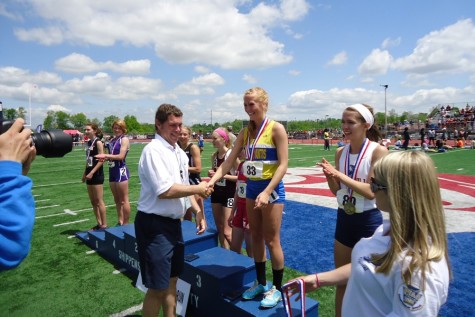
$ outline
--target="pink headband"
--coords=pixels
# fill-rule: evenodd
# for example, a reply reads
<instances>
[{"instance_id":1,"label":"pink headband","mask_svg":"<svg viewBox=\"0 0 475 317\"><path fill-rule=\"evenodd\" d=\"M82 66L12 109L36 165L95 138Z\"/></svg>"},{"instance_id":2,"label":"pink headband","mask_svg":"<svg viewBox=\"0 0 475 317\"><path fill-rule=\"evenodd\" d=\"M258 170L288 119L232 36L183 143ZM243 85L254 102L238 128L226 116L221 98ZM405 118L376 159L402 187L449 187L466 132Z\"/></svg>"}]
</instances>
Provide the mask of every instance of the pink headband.
<instances>
[{"instance_id":1,"label":"pink headband","mask_svg":"<svg viewBox=\"0 0 475 317\"><path fill-rule=\"evenodd\" d=\"M214 130L214 132L221 136L227 143L229 141L229 137L227 133L222 129L220 128L218 128Z\"/></svg>"}]
</instances>

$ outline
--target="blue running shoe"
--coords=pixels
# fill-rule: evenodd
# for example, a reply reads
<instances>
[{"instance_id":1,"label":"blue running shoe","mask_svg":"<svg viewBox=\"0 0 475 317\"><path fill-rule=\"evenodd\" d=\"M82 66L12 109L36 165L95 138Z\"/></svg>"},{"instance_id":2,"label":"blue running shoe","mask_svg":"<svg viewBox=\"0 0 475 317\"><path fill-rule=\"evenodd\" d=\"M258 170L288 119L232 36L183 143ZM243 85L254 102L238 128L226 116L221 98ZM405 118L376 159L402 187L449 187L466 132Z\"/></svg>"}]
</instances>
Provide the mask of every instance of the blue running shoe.
<instances>
[{"instance_id":1,"label":"blue running shoe","mask_svg":"<svg viewBox=\"0 0 475 317\"><path fill-rule=\"evenodd\" d=\"M253 286L247 290L242 294L242 298L248 300L254 299L255 297L268 291L268 285L264 286L255 281Z\"/></svg>"},{"instance_id":2,"label":"blue running shoe","mask_svg":"<svg viewBox=\"0 0 475 317\"><path fill-rule=\"evenodd\" d=\"M275 306L282 300L282 296L280 291L275 288L277 287L273 286L272 287L272 288L266 292L264 293L264 297L262 301L260 303L261 306L267 308L271 308Z\"/></svg>"}]
</instances>

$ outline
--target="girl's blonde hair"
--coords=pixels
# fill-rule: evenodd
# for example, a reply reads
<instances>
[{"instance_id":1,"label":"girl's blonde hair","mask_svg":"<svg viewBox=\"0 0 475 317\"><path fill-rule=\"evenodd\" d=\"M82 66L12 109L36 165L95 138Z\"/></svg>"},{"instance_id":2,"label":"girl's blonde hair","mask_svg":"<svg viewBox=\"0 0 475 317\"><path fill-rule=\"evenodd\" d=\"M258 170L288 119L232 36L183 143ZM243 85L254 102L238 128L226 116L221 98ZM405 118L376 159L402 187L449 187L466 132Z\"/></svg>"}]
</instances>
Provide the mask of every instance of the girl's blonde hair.
<instances>
[{"instance_id":1,"label":"girl's blonde hair","mask_svg":"<svg viewBox=\"0 0 475 317\"><path fill-rule=\"evenodd\" d=\"M192 131L190 127L188 126L182 126L181 129L183 129L187 130L187 132L189 136L190 138L192 134Z\"/></svg>"},{"instance_id":2,"label":"girl's blonde hair","mask_svg":"<svg viewBox=\"0 0 475 317\"><path fill-rule=\"evenodd\" d=\"M376 271L385 274L389 274L395 262L399 260L401 256L405 257L403 268L403 279L407 285L411 285L412 276L420 272L422 280L422 289L425 284L426 270L430 269L429 262L442 260L445 256L450 273L450 264L448 254L448 248L445 223L445 217L437 175L433 161L429 156L420 151L404 151L390 153L376 162L374 166L374 180L379 184L387 186L387 194L391 208L390 219L391 245L388 251L382 254L372 254L372 262L378 266Z\"/></svg>"},{"instance_id":3,"label":"girl's blonde hair","mask_svg":"<svg viewBox=\"0 0 475 317\"><path fill-rule=\"evenodd\" d=\"M259 87L255 87L249 89L245 91L244 96L245 97L249 95L253 95L258 102L263 104L265 109L266 113L268 109L269 98L268 94L263 88ZM256 130L255 124L253 121L249 121L249 130L252 131Z\"/></svg>"},{"instance_id":4,"label":"girl's blonde hair","mask_svg":"<svg viewBox=\"0 0 475 317\"><path fill-rule=\"evenodd\" d=\"M124 134L127 133L127 127L125 121L121 119L118 119L114 121L111 127L112 128L115 126L113 125L118 125L120 127Z\"/></svg>"}]
</instances>

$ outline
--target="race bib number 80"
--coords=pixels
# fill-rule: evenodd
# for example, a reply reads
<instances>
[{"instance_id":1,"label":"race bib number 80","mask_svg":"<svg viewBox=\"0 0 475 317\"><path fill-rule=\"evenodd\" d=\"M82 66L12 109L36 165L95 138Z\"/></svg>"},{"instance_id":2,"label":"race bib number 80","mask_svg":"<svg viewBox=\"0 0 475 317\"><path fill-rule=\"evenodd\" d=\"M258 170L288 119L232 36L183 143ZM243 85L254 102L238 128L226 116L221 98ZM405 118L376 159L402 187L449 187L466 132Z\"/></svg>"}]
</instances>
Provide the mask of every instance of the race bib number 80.
<instances>
[{"instance_id":1,"label":"race bib number 80","mask_svg":"<svg viewBox=\"0 0 475 317\"><path fill-rule=\"evenodd\" d=\"M343 209L345 204L350 203L354 205L356 209L355 212L358 213L362 213L364 210L364 197L354 191L353 192L351 198L346 189L341 189L337 191L337 199L339 207L339 208Z\"/></svg>"}]
</instances>

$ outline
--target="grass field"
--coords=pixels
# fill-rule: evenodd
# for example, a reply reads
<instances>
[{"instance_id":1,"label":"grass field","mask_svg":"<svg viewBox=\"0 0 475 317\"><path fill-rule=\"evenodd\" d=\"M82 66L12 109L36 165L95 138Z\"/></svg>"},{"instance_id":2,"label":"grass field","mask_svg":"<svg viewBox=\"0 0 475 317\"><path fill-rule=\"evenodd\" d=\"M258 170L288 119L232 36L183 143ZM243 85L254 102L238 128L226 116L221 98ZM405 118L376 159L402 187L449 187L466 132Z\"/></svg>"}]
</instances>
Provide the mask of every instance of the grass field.
<instances>
[{"instance_id":1,"label":"grass field","mask_svg":"<svg viewBox=\"0 0 475 317\"><path fill-rule=\"evenodd\" d=\"M130 278L116 270L112 265L79 241L74 235L78 231L84 231L96 225L85 187L80 181L84 169L85 153L81 148L76 148L63 158L48 158L38 157L34 163L29 174L34 181L33 192L36 202L36 220L30 254L18 268L0 274L0 316L108 316L138 305L143 301L143 294L133 286ZM440 173L475 175L475 169L473 162L475 151L467 150L454 150L441 154L431 154ZM324 156L333 162L334 151L323 151L323 145L289 144L289 167L311 167ZM131 221L135 216L135 209L140 187L136 170L143 144L133 144L127 158L127 162L131 172L129 185L132 214ZM333 288L323 288L309 296L320 301L319 317L333 316ZM109 225L117 223L117 217L111 193L106 182L104 189ZM202 155L204 176L211 165L212 146L208 142ZM301 273L288 268L285 274L284 281L301 274Z\"/></svg>"}]
</instances>

